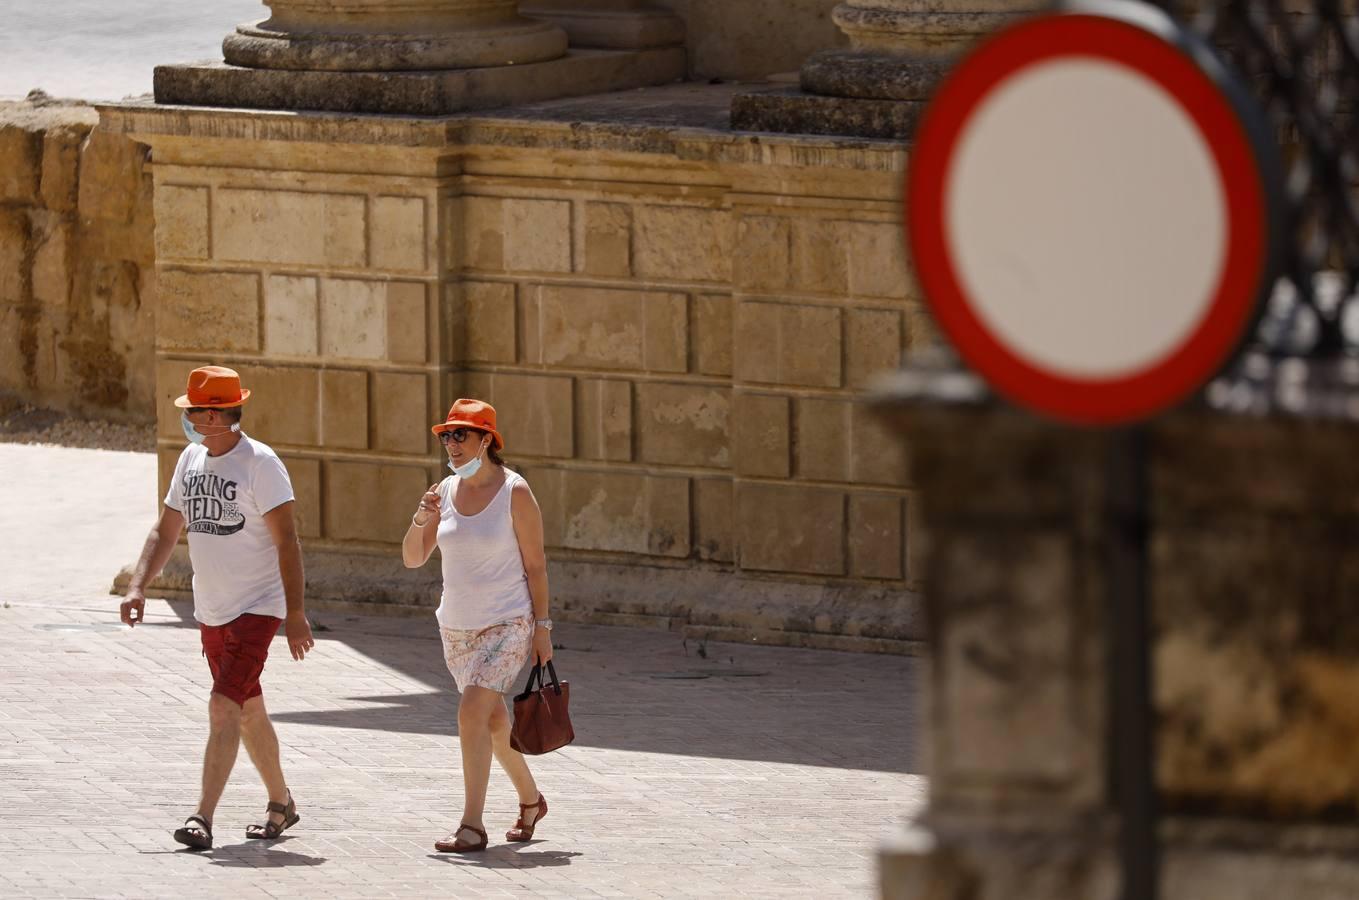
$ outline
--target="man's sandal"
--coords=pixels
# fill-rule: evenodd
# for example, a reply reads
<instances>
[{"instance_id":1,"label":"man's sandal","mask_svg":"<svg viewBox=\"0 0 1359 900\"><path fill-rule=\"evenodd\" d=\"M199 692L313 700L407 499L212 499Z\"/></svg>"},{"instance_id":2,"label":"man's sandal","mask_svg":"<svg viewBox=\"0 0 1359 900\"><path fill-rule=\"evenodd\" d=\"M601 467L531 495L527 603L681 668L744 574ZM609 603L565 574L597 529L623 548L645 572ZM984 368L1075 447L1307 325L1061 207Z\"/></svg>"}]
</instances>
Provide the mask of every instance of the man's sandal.
<instances>
[{"instance_id":1,"label":"man's sandal","mask_svg":"<svg viewBox=\"0 0 1359 900\"><path fill-rule=\"evenodd\" d=\"M188 817L185 821L185 825L174 832L173 836L176 841L193 849L202 850L211 849L213 845L212 830L211 823L205 818L197 814ZM198 823L192 826L188 823Z\"/></svg>"},{"instance_id":2,"label":"man's sandal","mask_svg":"<svg viewBox=\"0 0 1359 900\"><path fill-rule=\"evenodd\" d=\"M267 816L264 824L252 824L247 827L246 838L254 839L274 840L281 836L283 832L300 821L300 817L297 813L294 801L289 793L287 805L271 801L267 805L267 812L280 814L284 816L283 822L277 822Z\"/></svg>"},{"instance_id":3,"label":"man's sandal","mask_svg":"<svg viewBox=\"0 0 1359 900\"><path fill-rule=\"evenodd\" d=\"M506 840L512 842L525 842L532 839L536 826L547 813L548 809L547 802L544 796L540 792L538 802L534 804L519 804L520 810L520 815L514 826L506 834ZM526 812L537 808L537 814L531 823L525 825L524 818Z\"/></svg>"},{"instance_id":4,"label":"man's sandal","mask_svg":"<svg viewBox=\"0 0 1359 900\"><path fill-rule=\"evenodd\" d=\"M481 851L486 850L488 839L486 832L474 826L462 824L454 833L443 839L436 842L434 846L437 852L445 852L461 853ZM469 842L457 837L462 831L470 831L480 838L479 842Z\"/></svg>"}]
</instances>

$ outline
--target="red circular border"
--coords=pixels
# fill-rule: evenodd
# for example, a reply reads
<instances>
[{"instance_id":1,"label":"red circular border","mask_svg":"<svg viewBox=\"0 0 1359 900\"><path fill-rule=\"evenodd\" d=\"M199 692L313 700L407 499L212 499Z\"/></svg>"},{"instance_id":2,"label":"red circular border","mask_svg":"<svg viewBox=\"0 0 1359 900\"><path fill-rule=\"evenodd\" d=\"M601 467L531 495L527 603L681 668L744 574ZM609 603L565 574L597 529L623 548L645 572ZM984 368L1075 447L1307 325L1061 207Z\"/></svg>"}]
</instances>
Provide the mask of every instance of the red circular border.
<instances>
[{"instance_id":1,"label":"red circular border","mask_svg":"<svg viewBox=\"0 0 1359 900\"><path fill-rule=\"evenodd\" d=\"M1232 104L1222 91L1190 57L1158 36L1122 20L1087 14L1055 14L1023 21L987 40L952 71L935 96L920 127L911 156L906 189L908 241L922 288L934 315L961 355L1001 393L1019 404L1055 417L1085 424L1116 424L1149 416L1181 400L1215 373L1233 350L1252 314L1265 264L1268 230L1266 201L1256 154ZM955 147L971 115L992 89L1024 67L1062 56L1091 57L1126 65L1159 85L1178 102L1198 128L1217 165L1227 203L1227 252L1222 274L1208 310L1187 340L1160 360L1134 374L1111 379L1075 379L1033 366L995 338L975 313L957 275L946 237L944 203Z\"/></svg>"}]
</instances>

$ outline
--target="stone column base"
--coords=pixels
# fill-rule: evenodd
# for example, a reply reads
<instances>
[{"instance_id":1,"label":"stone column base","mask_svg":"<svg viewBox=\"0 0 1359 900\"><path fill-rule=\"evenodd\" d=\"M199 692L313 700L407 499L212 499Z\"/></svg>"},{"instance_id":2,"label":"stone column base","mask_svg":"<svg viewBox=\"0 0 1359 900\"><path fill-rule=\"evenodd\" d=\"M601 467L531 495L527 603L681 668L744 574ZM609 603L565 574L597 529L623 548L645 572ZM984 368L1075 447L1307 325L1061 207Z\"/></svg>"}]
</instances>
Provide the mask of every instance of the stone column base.
<instances>
[{"instance_id":1,"label":"stone column base","mask_svg":"<svg viewBox=\"0 0 1359 900\"><path fill-rule=\"evenodd\" d=\"M283 31L267 27L269 20L243 25L223 40L223 54L228 65L287 70L380 71L439 70L535 63L560 58L567 50L567 37L561 30L545 22L522 18L480 27L466 27L444 33L386 34Z\"/></svg>"},{"instance_id":2,"label":"stone column base","mask_svg":"<svg viewBox=\"0 0 1359 900\"><path fill-rule=\"evenodd\" d=\"M828 586L745 576L727 571L622 565L576 559L555 559L549 565L554 620L650 628L677 632L687 638L901 655L923 655L925 629L920 595L901 590ZM372 615L431 616L439 601L442 575L437 557L420 569L405 569L397 548L384 552L308 547L305 551L307 609ZM147 588L150 595L170 599L192 599L192 574L186 545L179 544L161 576ZM125 593L131 570L129 566L116 577L111 593Z\"/></svg>"},{"instance_id":3,"label":"stone column base","mask_svg":"<svg viewBox=\"0 0 1359 900\"><path fill-rule=\"evenodd\" d=\"M549 22L563 29L569 37L570 46L609 49L634 49L683 45L685 38L684 21L669 11L660 9L614 10L564 10L551 7L539 7L529 2L520 8L523 13Z\"/></svg>"},{"instance_id":4,"label":"stone column base","mask_svg":"<svg viewBox=\"0 0 1359 900\"><path fill-rule=\"evenodd\" d=\"M851 137L904 140L912 135L924 106L924 102L823 96L790 89L741 93L733 97L731 109L731 126L734 130L800 134L839 135Z\"/></svg>"},{"instance_id":5,"label":"stone column base","mask_svg":"<svg viewBox=\"0 0 1359 900\"><path fill-rule=\"evenodd\" d=\"M574 50L559 59L525 65L413 72L312 71L244 68L220 63L157 66L154 75L155 102L168 105L434 116L668 83L683 78L687 61L683 47L629 51Z\"/></svg>"}]
</instances>

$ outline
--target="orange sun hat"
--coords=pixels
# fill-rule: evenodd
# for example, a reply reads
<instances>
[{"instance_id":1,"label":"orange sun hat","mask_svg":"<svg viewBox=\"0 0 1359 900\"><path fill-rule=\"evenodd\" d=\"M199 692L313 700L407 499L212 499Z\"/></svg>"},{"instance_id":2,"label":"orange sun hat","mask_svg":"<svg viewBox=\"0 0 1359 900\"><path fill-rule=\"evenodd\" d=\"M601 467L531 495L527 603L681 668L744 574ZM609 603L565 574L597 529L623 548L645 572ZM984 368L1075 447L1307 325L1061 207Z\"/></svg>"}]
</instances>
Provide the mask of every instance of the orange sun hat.
<instances>
[{"instance_id":1,"label":"orange sun hat","mask_svg":"<svg viewBox=\"0 0 1359 900\"><path fill-rule=\"evenodd\" d=\"M217 366L204 366L189 372L186 393L175 400L174 405L180 408L228 408L242 406L251 395L251 390L241 388L239 374L233 369Z\"/></svg>"},{"instance_id":2,"label":"orange sun hat","mask_svg":"<svg viewBox=\"0 0 1359 900\"><path fill-rule=\"evenodd\" d=\"M474 399L457 399L451 407L445 422L432 426L432 432L436 435L462 427L468 427L491 433L496 450L502 450L505 443L496 428L496 411L490 404Z\"/></svg>"}]
</instances>

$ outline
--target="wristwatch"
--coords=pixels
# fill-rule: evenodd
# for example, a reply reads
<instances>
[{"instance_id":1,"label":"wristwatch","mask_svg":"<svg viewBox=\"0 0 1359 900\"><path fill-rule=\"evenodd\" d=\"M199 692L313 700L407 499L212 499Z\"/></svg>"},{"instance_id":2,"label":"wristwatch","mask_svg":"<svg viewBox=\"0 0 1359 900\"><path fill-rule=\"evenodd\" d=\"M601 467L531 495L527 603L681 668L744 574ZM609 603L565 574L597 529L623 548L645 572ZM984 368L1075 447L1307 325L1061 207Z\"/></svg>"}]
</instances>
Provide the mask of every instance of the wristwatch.
<instances>
[{"instance_id":1,"label":"wristwatch","mask_svg":"<svg viewBox=\"0 0 1359 900\"><path fill-rule=\"evenodd\" d=\"M545 618L543 619L536 619L535 624L550 632L553 628L553 622L551 618Z\"/></svg>"}]
</instances>

